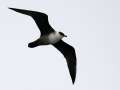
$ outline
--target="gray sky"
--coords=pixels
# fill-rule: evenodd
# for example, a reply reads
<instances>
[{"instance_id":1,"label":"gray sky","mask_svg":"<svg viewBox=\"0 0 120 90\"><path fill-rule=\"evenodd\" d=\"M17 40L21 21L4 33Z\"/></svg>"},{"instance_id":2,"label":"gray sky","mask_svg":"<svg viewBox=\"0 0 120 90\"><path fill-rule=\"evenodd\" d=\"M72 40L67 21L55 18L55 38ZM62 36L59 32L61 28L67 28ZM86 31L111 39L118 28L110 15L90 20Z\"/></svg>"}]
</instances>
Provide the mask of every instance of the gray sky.
<instances>
[{"instance_id":1,"label":"gray sky","mask_svg":"<svg viewBox=\"0 0 120 90\"><path fill-rule=\"evenodd\" d=\"M118 0L58 0L0 0L0 44L0 86L0 90L60 90L116 90L120 90L120 41L120 1ZM23 9L29 9L46 13L49 17L49 21L52 27L57 31L61 31L65 33L68 37L63 39L65 41L75 47L77 56L77 63L78 61L77 70L77 76L76 80L75 85L72 85L66 62L64 58L61 53L51 46L43 46L32 49L27 47L28 43L38 38L39 36L39 30L36 25L32 18L18 13L8 9L8 7L18 8Z\"/></svg>"}]
</instances>

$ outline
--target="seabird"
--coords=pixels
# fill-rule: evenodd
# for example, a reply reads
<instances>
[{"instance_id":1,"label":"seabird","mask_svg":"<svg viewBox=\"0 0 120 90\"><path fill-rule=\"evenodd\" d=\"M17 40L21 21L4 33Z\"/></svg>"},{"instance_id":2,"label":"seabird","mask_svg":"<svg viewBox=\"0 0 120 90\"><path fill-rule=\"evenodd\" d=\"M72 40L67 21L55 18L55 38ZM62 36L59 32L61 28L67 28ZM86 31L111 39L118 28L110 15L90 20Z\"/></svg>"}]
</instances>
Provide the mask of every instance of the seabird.
<instances>
[{"instance_id":1,"label":"seabird","mask_svg":"<svg viewBox=\"0 0 120 90\"><path fill-rule=\"evenodd\" d=\"M73 47L62 40L63 37L67 37L64 33L55 31L50 25L48 19L48 15L44 13L35 11L26 10L13 8L8 8L11 9L17 12L30 16L33 18L37 25L40 30L41 34L39 38L36 40L28 44L29 49L30 48L32 48L42 45L52 45L60 51L66 59L69 70L70 75L72 80L73 85L74 84L76 76L76 58L75 49Z\"/></svg>"}]
</instances>

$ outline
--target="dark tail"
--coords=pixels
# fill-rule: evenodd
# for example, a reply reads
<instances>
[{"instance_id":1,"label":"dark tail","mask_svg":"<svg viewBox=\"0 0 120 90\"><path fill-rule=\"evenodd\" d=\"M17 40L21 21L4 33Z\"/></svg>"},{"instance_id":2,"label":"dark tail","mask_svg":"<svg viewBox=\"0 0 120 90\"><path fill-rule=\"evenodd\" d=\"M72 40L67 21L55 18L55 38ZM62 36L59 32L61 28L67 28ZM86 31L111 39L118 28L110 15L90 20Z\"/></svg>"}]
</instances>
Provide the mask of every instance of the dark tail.
<instances>
[{"instance_id":1,"label":"dark tail","mask_svg":"<svg viewBox=\"0 0 120 90\"><path fill-rule=\"evenodd\" d=\"M29 48L33 48L39 46L39 40L36 40L36 41L29 43L28 46Z\"/></svg>"},{"instance_id":2,"label":"dark tail","mask_svg":"<svg viewBox=\"0 0 120 90\"><path fill-rule=\"evenodd\" d=\"M33 15L33 11L20 9L12 8L8 8L10 9L23 14L31 16Z\"/></svg>"}]
</instances>

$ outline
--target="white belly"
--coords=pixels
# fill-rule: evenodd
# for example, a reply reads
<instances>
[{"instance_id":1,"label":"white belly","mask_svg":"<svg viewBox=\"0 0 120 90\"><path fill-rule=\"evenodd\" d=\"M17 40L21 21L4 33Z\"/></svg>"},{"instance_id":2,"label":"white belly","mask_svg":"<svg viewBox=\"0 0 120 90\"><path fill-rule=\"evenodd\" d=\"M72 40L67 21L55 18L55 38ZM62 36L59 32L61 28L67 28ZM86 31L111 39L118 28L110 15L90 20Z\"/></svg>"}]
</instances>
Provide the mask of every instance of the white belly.
<instances>
[{"instance_id":1,"label":"white belly","mask_svg":"<svg viewBox=\"0 0 120 90\"><path fill-rule=\"evenodd\" d=\"M58 42L58 41L62 39L62 36L59 35L59 33L52 33L48 36L49 42L49 43L53 44Z\"/></svg>"}]
</instances>

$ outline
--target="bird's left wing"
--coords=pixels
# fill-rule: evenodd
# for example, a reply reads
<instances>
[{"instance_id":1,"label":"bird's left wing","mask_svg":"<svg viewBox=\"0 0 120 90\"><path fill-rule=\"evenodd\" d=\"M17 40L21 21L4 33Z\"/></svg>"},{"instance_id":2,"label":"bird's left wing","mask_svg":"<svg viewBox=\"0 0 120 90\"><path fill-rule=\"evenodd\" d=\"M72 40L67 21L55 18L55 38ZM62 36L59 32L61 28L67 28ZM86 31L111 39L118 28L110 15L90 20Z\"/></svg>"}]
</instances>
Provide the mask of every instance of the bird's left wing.
<instances>
[{"instance_id":1,"label":"bird's left wing","mask_svg":"<svg viewBox=\"0 0 120 90\"><path fill-rule=\"evenodd\" d=\"M61 39L60 41L52 45L55 47L63 54L66 59L69 70L70 75L72 79L73 84L74 84L76 76L76 56L74 48L63 41Z\"/></svg>"},{"instance_id":2,"label":"bird's left wing","mask_svg":"<svg viewBox=\"0 0 120 90\"><path fill-rule=\"evenodd\" d=\"M32 17L36 23L39 29L40 29L41 35L45 35L50 33L55 31L53 29L52 30L48 20L48 15L44 13L35 11L27 10L23 9L9 8L10 9L23 14L27 15ZM49 30L49 28L50 28L50 29ZM45 29L46 29L46 30L45 31Z\"/></svg>"}]
</instances>

